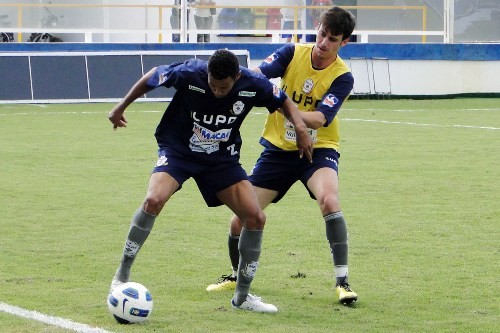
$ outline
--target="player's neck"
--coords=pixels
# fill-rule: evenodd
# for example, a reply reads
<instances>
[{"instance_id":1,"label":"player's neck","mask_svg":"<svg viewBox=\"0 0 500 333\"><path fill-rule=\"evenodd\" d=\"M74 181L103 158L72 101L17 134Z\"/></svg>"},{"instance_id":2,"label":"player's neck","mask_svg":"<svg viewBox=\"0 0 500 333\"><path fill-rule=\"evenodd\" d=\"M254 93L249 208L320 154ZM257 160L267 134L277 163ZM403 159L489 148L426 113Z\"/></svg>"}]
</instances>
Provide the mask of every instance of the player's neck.
<instances>
[{"instance_id":1,"label":"player's neck","mask_svg":"<svg viewBox=\"0 0 500 333\"><path fill-rule=\"evenodd\" d=\"M311 56L311 60L313 68L317 70L321 70L326 68L332 64L333 63L334 63L337 58L337 55L334 56L329 58L322 58L317 55L313 52Z\"/></svg>"}]
</instances>

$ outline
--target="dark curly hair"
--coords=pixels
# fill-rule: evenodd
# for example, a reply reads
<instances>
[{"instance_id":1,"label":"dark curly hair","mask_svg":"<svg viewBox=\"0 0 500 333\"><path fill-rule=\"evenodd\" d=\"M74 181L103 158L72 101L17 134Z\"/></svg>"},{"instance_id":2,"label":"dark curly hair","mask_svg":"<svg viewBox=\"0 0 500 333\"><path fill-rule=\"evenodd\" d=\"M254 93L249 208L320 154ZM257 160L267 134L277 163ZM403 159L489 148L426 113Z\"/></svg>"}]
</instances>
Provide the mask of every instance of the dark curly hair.
<instances>
[{"instance_id":1,"label":"dark curly hair","mask_svg":"<svg viewBox=\"0 0 500 333\"><path fill-rule=\"evenodd\" d=\"M320 17L320 23L323 29L329 32L335 36L342 35L342 41L350 37L354 29L356 24L355 20L355 16L350 12L340 7L335 6L323 11Z\"/></svg>"},{"instance_id":2,"label":"dark curly hair","mask_svg":"<svg viewBox=\"0 0 500 333\"><path fill-rule=\"evenodd\" d=\"M211 55L208 61L208 71L212 77L217 80L221 80L225 79L229 77L235 79L240 71L238 59L235 54L230 51L226 49L220 49L215 51L213 55Z\"/></svg>"}]
</instances>

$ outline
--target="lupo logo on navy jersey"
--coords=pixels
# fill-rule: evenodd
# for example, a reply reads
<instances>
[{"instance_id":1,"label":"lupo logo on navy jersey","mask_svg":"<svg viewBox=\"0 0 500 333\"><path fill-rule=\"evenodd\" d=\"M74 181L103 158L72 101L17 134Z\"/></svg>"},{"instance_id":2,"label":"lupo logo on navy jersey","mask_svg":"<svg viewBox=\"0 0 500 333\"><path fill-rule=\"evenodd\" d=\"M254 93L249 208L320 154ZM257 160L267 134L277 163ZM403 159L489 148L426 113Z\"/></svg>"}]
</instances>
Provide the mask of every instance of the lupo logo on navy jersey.
<instances>
[{"instance_id":1,"label":"lupo logo on navy jersey","mask_svg":"<svg viewBox=\"0 0 500 333\"><path fill-rule=\"evenodd\" d=\"M230 124L236 121L237 117L228 117L224 115L210 115L204 114L200 119L198 116L196 111L192 111L191 113L191 117L194 121L210 125L212 124L216 126L220 124Z\"/></svg>"}]
</instances>

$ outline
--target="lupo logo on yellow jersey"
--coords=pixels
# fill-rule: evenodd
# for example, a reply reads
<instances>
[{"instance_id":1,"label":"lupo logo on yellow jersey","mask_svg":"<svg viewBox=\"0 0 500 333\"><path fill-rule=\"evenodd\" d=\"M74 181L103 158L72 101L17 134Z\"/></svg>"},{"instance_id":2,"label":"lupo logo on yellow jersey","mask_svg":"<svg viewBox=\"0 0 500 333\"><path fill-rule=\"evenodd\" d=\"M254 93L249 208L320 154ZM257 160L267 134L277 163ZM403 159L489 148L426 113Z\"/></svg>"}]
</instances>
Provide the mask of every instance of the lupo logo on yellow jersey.
<instances>
[{"instance_id":1,"label":"lupo logo on yellow jersey","mask_svg":"<svg viewBox=\"0 0 500 333\"><path fill-rule=\"evenodd\" d=\"M299 106L299 109L304 110L311 110L316 109L321 101L322 100L315 100L309 93L305 93L296 91L289 92L288 90L288 86L284 85L281 89L291 98L293 102ZM307 84L313 84L312 80ZM303 91L305 86L306 82L304 82ZM311 90L314 86L310 86Z\"/></svg>"}]
</instances>

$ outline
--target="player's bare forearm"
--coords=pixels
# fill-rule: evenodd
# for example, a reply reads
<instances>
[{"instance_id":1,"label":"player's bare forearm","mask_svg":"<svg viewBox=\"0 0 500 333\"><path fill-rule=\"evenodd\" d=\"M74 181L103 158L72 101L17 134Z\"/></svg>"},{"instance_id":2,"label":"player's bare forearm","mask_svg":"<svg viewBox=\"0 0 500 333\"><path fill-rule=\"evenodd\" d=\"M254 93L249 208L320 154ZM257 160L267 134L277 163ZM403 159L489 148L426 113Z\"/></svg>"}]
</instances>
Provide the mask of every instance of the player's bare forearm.
<instances>
[{"instance_id":1,"label":"player's bare forearm","mask_svg":"<svg viewBox=\"0 0 500 333\"><path fill-rule=\"evenodd\" d=\"M318 129L323 126L326 122L326 119L323 113L319 111L300 111L300 115L307 128L314 129ZM279 112L286 116L282 109L279 109Z\"/></svg>"},{"instance_id":2,"label":"player's bare forearm","mask_svg":"<svg viewBox=\"0 0 500 333\"><path fill-rule=\"evenodd\" d=\"M282 106L279 110L294 126L296 129L298 125L299 126L307 127L302 118L298 109L298 108L295 103L292 102L290 98L287 98Z\"/></svg>"},{"instance_id":3,"label":"player's bare forearm","mask_svg":"<svg viewBox=\"0 0 500 333\"><path fill-rule=\"evenodd\" d=\"M323 113L319 111L311 111L309 112L300 112L302 119L308 128L314 129L318 129L324 125L326 121L326 119Z\"/></svg>"},{"instance_id":4,"label":"player's bare forearm","mask_svg":"<svg viewBox=\"0 0 500 333\"><path fill-rule=\"evenodd\" d=\"M309 135L306 125L302 118L301 113L298 109L296 105L288 98L282 106L281 111L286 118L292 123L295 129L296 135L296 142L301 158L305 155L308 160L312 163L312 158L313 144L312 140Z\"/></svg>"},{"instance_id":5,"label":"player's bare forearm","mask_svg":"<svg viewBox=\"0 0 500 333\"><path fill-rule=\"evenodd\" d=\"M152 90L147 84L146 84L149 79L154 73L156 69L157 68L153 68L134 84L134 85L129 91L119 104L123 104L124 108L124 109L133 102L148 92Z\"/></svg>"},{"instance_id":6,"label":"player's bare forearm","mask_svg":"<svg viewBox=\"0 0 500 333\"><path fill-rule=\"evenodd\" d=\"M148 80L153 74L156 68L153 68L134 84L134 85L125 96L118 104L114 106L110 113L108 114L108 118L113 124L113 129L115 130L119 127L126 127L127 123L127 119L124 115L126 108L137 99L152 89L146 84Z\"/></svg>"}]
</instances>

